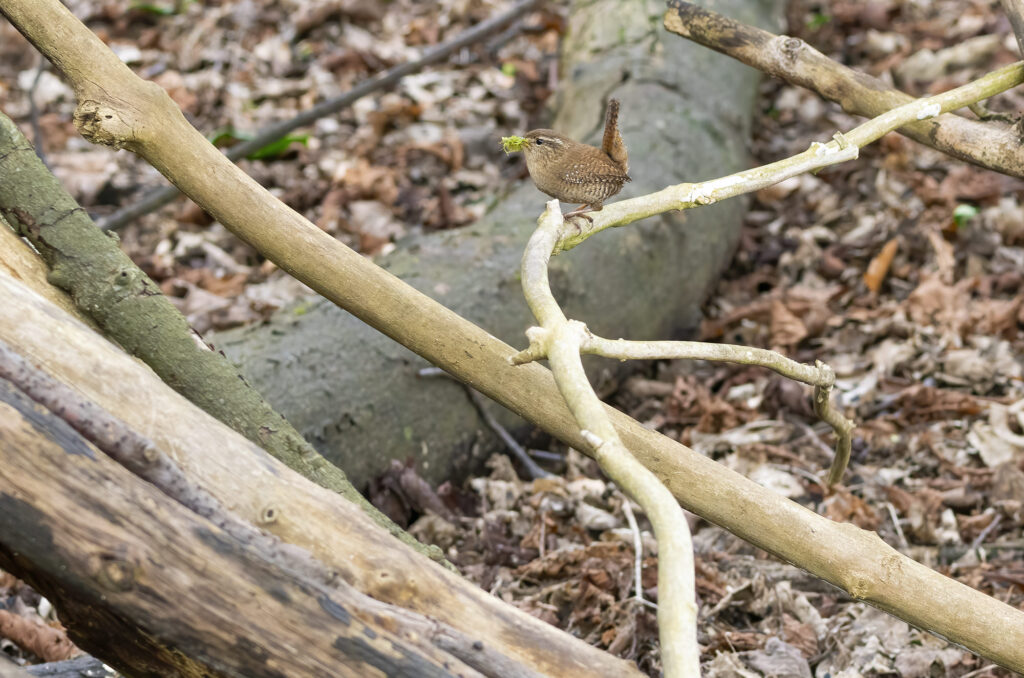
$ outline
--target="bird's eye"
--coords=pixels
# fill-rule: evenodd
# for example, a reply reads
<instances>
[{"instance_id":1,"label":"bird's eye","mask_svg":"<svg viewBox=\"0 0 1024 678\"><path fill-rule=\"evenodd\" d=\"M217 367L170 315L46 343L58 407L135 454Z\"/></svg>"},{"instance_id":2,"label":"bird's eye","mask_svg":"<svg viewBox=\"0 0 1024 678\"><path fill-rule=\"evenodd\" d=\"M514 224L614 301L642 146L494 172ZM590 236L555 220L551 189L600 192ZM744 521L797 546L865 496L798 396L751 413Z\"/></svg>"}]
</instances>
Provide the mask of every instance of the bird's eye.
<instances>
[{"instance_id":1,"label":"bird's eye","mask_svg":"<svg viewBox=\"0 0 1024 678\"><path fill-rule=\"evenodd\" d=\"M536 140L536 144L539 145L543 145L544 141L541 137Z\"/></svg>"}]
</instances>

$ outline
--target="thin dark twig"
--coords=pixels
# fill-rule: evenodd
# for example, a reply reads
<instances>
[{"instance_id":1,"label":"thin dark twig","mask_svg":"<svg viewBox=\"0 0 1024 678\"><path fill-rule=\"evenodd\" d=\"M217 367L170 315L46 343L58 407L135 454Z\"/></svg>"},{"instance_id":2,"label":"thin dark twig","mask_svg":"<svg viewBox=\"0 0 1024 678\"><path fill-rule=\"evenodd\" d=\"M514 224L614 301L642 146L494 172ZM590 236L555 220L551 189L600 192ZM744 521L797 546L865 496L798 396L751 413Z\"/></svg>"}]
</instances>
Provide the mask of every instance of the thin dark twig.
<instances>
[{"instance_id":1,"label":"thin dark twig","mask_svg":"<svg viewBox=\"0 0 1024 678\"><path fill-rule=\"evenodd\" d=\"M466 386L466 390L472 402L485 422L501 439L525 468L530 478L535 479L545 477L549 477L553 475L542 468L531 458L525 450L514 438L485 408L485 402L483 396L470 387Z\"/></svg>"},{"instance_id":2,"label":"thin dark twig","mask_svg":"<svg viewBox=\"0 0 1024 678\"><path fill-rule=\"evenodd\" d=\"M48 62L41 55L38 57L39 63L33 81L27 92L27 96L29 104L30 124L33 136L33 144L36 153L40 160L47 169L51 169L44 153L42 132L39 120L40 112L36 103L35 98L36 91L44 71Z\"/></svg>"},{"instance_id":3,"label":"thin dark twig","mask_svg":"<svg viewBox=\"0 0 1024 678\"><path fill-rule=\"evenodd\" d=\"M443 377L452 379L464 387L472 403L480 416L489 427L494 431L526 469L531 479L549 477L553 475L542 468L532 459L526 451L511 435L485 408L486 403L484 397L474 389L460 382L440 368L431 366L422 369L417 372L418 377L426 378Z\"/></svg>"},{"instance_id":4,"label":"thin dark twig","mask_svg":"<svg viewBox=\"0 0 1024 678\"><path fill-rule=\"evenodd\" d=\"M547 461L558 463L565 463L565 455L561 453L547 450L534 449L530 449L526 451L532 458L541 459Z\"/></svg>"},{"instance_id":5,"label":"thin dark twig","mask_svg":"<svg viewBox=\"0 0 1024 678\"><path fill-rule=\"evenodd\" d=\"M1022 56L1024 56L1024 0L1001 0L1002 6L1009 19L1019 47Z\"/></svg>"},{"instance_id":6,"label":"thin dark twig","mask_svg":"<svg viewBox=\"0 0 1024 678\"><path fill-rule=\"evenodd\" d=\"M420 59L401 64L367 79L343 94L322 102L290 119L273 124L259 132L252 138L226 150L225 155L232 160L242 158L297 129L324 117L334 114L374 91L394 85L407 75L413 74L433 63L440 61L506 26L536 6L540 0L522 0L506 12L470 27L451 40L428 50ZM150 192L139 201L116 212L98 224L105 229L117 229L173 200L180 193L175 186L166 186Z\"/></svg>"},{"instance_id":7,"label":"thin dark twig","mask_svg":"<svg viewBox=\"0 0 1024 678\"><path fill-rule=\"evenodd\" d=\"M997 513L993 519L979 534L971 544L970 549L972 550L977 550L996 529L1000 524L1002 519L1002 515Z\"/></svg>"}]
</instances>

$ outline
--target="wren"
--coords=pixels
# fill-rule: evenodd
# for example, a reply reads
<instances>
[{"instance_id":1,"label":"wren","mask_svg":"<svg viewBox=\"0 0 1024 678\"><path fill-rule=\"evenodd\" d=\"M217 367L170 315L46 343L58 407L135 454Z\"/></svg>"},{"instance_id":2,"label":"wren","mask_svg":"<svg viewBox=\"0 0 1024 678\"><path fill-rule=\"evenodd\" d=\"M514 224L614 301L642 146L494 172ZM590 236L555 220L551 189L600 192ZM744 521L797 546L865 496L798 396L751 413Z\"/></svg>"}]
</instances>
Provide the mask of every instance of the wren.
<instances>
[{"instance_id":1,"label":"wren","mask_svg":"<svg viewBox=\"0 0 1024 678\"><path fill-rule=\"evenodd\" d=\"M549 129L539 129L528 132L518 145L505 144L506 150L524 150L529 175L539 190L563 202L582 204L580 208L563 215L566 219L579 215L592 222L586 213L601 210L604 201L620 191L624 183L630 181L627 150L618 127L619 100L610 99L606 113L604 133L601 148L578 142Z\"/></svg>"}]
</instances>

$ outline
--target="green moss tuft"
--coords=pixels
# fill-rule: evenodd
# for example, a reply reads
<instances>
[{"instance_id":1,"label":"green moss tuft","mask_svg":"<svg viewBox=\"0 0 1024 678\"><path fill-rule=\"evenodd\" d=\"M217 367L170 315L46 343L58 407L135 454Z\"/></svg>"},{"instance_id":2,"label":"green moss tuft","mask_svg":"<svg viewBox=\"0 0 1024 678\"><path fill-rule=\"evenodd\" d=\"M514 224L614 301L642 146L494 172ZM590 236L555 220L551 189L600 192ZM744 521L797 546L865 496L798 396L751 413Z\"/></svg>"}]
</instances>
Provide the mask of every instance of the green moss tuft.
<instances>
[{"instance_id":1,"label":"green moss tuft","mask_svg":"<svg viewBox=\"0 0 1024 678\"><path fill-rule=\"evenodd\" d=\"M502 137L501 142L502 147L505 152L508 153L521 151L525 145L527 140L525 138L517 136L511 136L509 137Z\"/></svg>"}]
</instances>

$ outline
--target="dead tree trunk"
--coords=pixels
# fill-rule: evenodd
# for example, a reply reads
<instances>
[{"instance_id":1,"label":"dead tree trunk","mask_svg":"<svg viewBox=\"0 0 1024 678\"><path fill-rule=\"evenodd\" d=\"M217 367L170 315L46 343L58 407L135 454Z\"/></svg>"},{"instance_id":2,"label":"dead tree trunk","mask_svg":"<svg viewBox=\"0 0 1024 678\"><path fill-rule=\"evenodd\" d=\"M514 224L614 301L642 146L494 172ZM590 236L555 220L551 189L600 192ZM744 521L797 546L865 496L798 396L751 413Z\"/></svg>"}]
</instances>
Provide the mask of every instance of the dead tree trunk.
<instances>
[{"instance_id":1,"label":"dead tree trunk","mask_svg":"<svg viewBox=\"0 0 1024 678\"><path fill-rule=\"evenodd\" d=\"M169 390L151 372L5 274L0 274L0 438L0 566L29 581L56 604L76 643L133 676L313 676L437 676L636 675L636 669L499 602L433 562L400 545L351 504L303 479Z\"/></svg>"}]
</instances>

